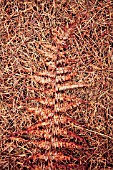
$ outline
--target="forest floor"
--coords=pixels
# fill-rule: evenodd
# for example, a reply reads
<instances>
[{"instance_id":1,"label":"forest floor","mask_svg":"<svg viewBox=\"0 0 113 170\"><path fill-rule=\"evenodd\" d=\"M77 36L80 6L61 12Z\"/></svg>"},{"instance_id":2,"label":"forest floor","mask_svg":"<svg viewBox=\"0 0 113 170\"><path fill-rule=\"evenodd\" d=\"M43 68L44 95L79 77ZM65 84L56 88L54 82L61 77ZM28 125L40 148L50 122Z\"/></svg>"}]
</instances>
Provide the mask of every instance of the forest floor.
<instances>
[{"instance_id":1,"label":"forest floor","mask_svg":"<svg viewBox=\"0 0 113 170\"><path fill-rule=\"evenodd\" d=\"M66 170L113 170L113 4L111 0L49 0L0 0L0 170L7 170Z\"/></svg>"}]
</instances>

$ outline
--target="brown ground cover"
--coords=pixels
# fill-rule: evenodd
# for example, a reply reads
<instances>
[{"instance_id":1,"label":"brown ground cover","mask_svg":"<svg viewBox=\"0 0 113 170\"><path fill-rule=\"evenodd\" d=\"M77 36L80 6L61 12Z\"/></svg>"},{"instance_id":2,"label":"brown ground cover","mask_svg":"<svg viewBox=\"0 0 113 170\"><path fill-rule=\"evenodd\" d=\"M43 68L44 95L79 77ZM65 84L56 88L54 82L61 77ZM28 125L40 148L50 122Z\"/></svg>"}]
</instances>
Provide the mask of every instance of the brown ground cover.
<instances>
[{"instance_id":1,"label":"brown ground cover","mask_svg":"<svg viewBox=\"0 0 113 170\"><path fill-rule=\"evenodd\" d=\"M113 11L113 4L111 0L21 0L0 0L0 169L4 170L113 170Z\"/></svg>"}]
</instances>

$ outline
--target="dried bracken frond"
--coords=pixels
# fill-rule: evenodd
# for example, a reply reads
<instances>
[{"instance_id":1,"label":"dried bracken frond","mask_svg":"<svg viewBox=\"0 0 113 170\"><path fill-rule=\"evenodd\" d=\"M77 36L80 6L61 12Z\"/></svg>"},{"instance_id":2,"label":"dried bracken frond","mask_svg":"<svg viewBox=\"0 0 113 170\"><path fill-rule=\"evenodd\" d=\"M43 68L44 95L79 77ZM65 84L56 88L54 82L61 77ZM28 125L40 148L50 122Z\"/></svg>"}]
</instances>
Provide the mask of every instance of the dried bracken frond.
<instances>
[{"instance_id":1,"label":"dried bracken frond","mask_svg":"<svg viewBox=\"0 0 113 170\"><path fill-rule=\"evenodd\" d=\"M69 169L78 170L107 169L113 168L112 158L113 158L112 148L113 142L113 110L112 112L113 98L113 79L112 21L112 2L109 0L100 1L96 0L87 1L55 0L46 1L48 0L17 0L13 1L9 0L0 0L0 7L1 12L0 19L0 79L1 83L0 92L0 117L1 121L0 130L1 134L0 139L0 144L1 148L0 155L0 170L10 169L17 170L51 170L65 170Z\"/></svg>"}]
</instances>

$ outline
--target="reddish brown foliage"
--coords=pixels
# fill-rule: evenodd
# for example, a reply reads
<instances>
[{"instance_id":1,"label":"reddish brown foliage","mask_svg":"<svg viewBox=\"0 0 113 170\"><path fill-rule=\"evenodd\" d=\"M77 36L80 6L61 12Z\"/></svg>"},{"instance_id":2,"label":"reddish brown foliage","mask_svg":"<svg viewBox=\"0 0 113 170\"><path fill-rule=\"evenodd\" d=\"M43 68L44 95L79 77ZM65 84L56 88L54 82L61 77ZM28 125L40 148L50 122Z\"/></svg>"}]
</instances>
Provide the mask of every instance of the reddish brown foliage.
<instances>
[{"instance_id":1,"label":"reddish brown foliage","mask_svg":"<svg viewBox=\"0 0 113 170\"><path fill-rule=\"evenodd\" d=\"M42 0L44 1L26 0L20 1L0 0L0 7L1 11L0 22L1 23L0 30L1 43L0 50L1 59L0 79L1 83L0 94L1 123L0 127L1 133L1 149L0 168L4 170L7 169L22 169L37 170L42 169L46 170L71 169L81 170L104 169L113 168L112 160L113 158L112 148L113 140L113 112L112 107L113 91L112 87L113 83L113 79L112 32L112 5L110 0L97 1L76 1Z\"/></svg>"}]
</instances>

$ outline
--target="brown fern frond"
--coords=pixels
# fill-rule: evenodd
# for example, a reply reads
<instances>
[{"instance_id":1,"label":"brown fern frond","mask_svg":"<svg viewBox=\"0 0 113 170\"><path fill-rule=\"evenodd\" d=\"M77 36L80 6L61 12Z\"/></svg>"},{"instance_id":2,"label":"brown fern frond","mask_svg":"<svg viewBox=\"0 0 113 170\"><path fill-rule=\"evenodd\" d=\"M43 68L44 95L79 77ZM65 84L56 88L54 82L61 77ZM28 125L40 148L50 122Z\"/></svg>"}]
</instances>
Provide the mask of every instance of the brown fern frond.
<instances>
[{"instance_id":1,"label":"brown fern frond","mask_svg":"<svg viewBox=\"0 0 113 170\"><path fill-rule=\"evenodd\" d=\"M47 70L37 72L33 75L27 76L35 82L40 86L41 84L45 89L40 91L40 87L35 88L33 87L27 86L28 89L36 91L40 93L42 91L44 96L34 97L26 97L25 101L31 102L35 101L40 105L37 107L27 107L26 110L35 116L38 116L38 120L35 124L28 127L24 130L19 131L14 133L10 136L10 140L27 143L27 145L31 144L40 149L45 149L47 153L42 154L38 151L28 158L31 159L32 158L34 162L36 158L37 159L48 161L50 162L54 160L57 162L65 160L70 161L71 158L74 161L79 160L71 155L68 156L64 155L61 150L60 152L55 152L55 148L61 149L66 148L74 150L84 148L79 143L74 141L79 140L80 142L84 142L82 138L74 132L73 132L66 127L65 126L67 123L71 128L71 124L77 124L75 120L70 117L65 115L61 115L62 112L66 113L68 110L72 110L72 108L76 107L85 102L80 98L75 97L74 95L70 96L64 93L60 93L61 91L65 91L69 89L73 89L75 88L89 86L88 84L76 83L72 82L72 78L78 73L72 72L72 68L71 64L74 64L75 60L73 59L67 59L66 61L61 59L61 60L57 59L57 54L53 54L52 52L48 52L45 50L50 48L56 53L58 52L60 45L57 50L57 44L62 45L60 41L57 38L56 43L56 47L49 45L43 43L42 48L44 45L44 50L40 50L37 45L37 52L44 56L44 60L53 59L52 63L46 61L45 63L49 69ZM59 63L63 64L64 61L68 66L62 67L58 67L55 65ZM46 90L45 86L50 84L51 88ZM60 52L60 57L66 53L61 54ZM53 148L54 152L50 150ZM66 36L70 33L67 32ZM26 160L28 163L28 159ZM52 95L52 97L49 96ZM73 140L73 142L70 141Z\"/></svg>"}]
</instances>

